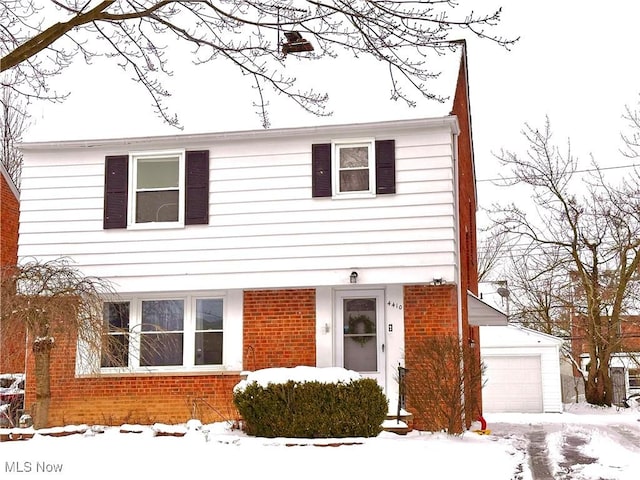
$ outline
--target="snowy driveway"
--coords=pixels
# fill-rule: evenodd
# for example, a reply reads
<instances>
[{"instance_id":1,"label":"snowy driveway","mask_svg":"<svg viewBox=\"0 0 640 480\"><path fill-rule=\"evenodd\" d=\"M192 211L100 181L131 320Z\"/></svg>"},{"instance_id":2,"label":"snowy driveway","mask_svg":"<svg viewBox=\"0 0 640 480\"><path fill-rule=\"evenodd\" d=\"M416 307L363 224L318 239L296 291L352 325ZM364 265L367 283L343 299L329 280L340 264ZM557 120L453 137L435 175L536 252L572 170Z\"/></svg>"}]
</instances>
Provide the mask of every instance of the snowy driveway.
<instances>
[{"instance_id":1,"label":"snowy driveway","mask_svg":"<svg viewBox=\"0 0 640 480\"><path fill-rule=\"evenodd\" d=\"M615 417L607 416L606 422L602 416L569 416L565 413L554 416L547 414L539 420L534 414L529 416L514 414L495 415L494 421L490 423L493 439L506 439L520 451L524 453L526 461L514 473L513 480L616 480L626 478L640 478L640 414Z\"/></svg>"}]
</instances>

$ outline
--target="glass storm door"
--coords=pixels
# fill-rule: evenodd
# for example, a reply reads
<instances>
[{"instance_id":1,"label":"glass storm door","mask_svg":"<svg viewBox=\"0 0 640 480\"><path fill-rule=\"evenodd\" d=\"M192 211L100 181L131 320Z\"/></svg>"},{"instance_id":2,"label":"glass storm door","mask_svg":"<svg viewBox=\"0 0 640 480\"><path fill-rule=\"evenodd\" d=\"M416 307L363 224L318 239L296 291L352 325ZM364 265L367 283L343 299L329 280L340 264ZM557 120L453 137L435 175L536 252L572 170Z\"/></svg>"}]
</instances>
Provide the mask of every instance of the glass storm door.
<instances>
[{"instance_id":1,"label":"glass storm door","mask_svg":"<svg viewBox=\"0 0 640 480\"><path fill-rule=\"evenodd\" d=\"M336 296L336 365L361 373L363 376L376 379L382 388L385 389L384 324L384 292L375 290L369 291L338 292Z\"/></svg>"}]
</instances>

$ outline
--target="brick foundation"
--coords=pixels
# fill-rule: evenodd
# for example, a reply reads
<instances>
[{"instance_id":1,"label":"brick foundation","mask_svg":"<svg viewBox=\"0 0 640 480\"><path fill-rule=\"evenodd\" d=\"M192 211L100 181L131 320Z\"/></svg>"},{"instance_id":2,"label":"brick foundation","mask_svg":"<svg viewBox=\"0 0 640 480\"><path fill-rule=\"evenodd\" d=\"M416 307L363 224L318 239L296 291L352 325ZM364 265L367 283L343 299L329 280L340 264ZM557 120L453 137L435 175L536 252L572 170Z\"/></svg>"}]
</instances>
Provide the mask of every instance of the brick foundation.
<instances>
[{"instance_id":1,"label":"brick foundation","mask_svg":"<svg viewBox=\"0 0 640 480\"><path fill-rule=\"evenodd\" d=\"M172 424L185 422L192 418L198 418L204 423L237 418L237 414L232 404L232 389L240 380L240 374L172 375L148 374L125 376L99 376L87 378L76 378L75 373L75 345L58 339L52 351L51 388L51 401L49 415L49 425L88 424L119 425L126 423L152 424L158 422ZM35 380L29 375L34 369L33 359L29 358L27 368L28 377L25 408L31 412L35 397Z\"/></svg>"}]
</instances>

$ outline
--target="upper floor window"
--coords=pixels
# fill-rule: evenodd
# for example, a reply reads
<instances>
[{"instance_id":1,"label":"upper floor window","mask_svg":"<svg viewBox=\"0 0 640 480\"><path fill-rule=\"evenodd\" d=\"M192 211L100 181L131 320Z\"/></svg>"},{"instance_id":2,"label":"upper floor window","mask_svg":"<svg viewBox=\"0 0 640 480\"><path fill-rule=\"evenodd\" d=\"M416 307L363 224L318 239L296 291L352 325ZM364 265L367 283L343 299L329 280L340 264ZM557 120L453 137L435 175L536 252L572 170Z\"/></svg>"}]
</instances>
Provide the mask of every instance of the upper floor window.
<instances>
[{"instance_id":1,"label":"upper floor window","mask_svg":"<svg viewBox=\"0 0 640 480\"><path fill-rule=\"evenodd\" d=\"M355 140L312 145L312 197L341 197L368 196L395 193L395 140Z\"/></svg>"},{"instance_id":2,"label":"upper floor window","mask_svg":"<svg viewBox=\"0 0 640 480\"><path fill-rule=\"evenodd\" d=\"M375 169L371 167L372 154L373 148L372 142L358 143L335 144L334 148L335 170L336 173L334 177L335 186L334 190L337 194L352 193L374 193L371 186L375 185Z\"/></svg>"},{"instance_id":3,"label":"upper floor window","mask_svg":"<svg viewBox=\"0 0 640 480\"><path fill-rule=\"evenodd\" d=\"M131 210L132 216L130 223L134 224L172 222L182 224L184 209L180 208L184 201L184 180L180 177L184 176L183 153L170 153L153 156L132 156L133 177L131 190L136 193L131 197L132 206Z\"/></svg>"},{"instance_id":4,"label":"upper floor window","mask_svg":"<svg viewBox=\"0 0 640 480\"><path fill-rule=\"evenodd\" d=\"M134 228L160 226L175 226L199 224L209 224L209 150L189 151L176 150L167 152L138 153L105 157L104 222L104 229Z\"/></svg>"}]
</instances>

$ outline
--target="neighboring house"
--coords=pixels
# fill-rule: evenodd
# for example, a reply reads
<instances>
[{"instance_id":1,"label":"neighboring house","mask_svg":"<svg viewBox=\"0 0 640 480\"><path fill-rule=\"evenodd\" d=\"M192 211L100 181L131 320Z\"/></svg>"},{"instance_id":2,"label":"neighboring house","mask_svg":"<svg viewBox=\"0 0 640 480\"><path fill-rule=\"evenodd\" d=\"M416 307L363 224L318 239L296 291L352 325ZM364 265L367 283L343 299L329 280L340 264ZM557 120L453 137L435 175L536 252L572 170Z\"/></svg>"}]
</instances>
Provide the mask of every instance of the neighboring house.
<instances>
[{"instance_id":1,"label":"neighboring house","mask_svg":"<svg viewBox=\"0 0 640 480\"><path fill-rule=\"evenodd\" d=\"M561 359L560 348L564 340L520 326L509 325L507 326L488 326L480 328L481 348L481 355L485 368L484 376L486 381L483 391L483 404L485 412L539 412L562 412L561 369Z\"/></svg>"},{"instance_id":2,"label":"neighboring house","mask_svg":"<svg viewBox=\"0 0 640 480\"><path fill-rule=\"evenodd\" d=\"M232 389L245 370L302 365L346 367L376 379L387 394L392 412L398 402L397 366L413 369L412 352L425 336L449 334L476 345L480 322L505 323L504 316L476 299L476 196L465 55L456 59L451 99L436 116L421 119L345 125L106 140L24 143L20 256L47 260L68 256L83 273L111 280L119 295L106 301L105 316L122 348L120 356L92 364L69 358L69 349L54 348L50 423L183 422L195 415L205 422L232 416ZM27 370L27 409L34 400L34 384ZM480 412L468 412L468 422ZM414 419L418 429L424 420Z\"/></svg>"},{"instance_id":3,"label":"neighboring house","mask_svg":"<svg viewBox=\"0 0 640 480\"><path fill-rule=\"evenodd\" d=\"M6 266L15 265L17 261L18 239L19 209L19 193L4 165L0 162L0 266Z\"/></svg>"},{"instance_id":4,"label":"neighboring house","mask_svg":"<svg viewBox=\"0 0 640 480\"><path fill-rule=\"evenodd\" d=\"M640 315L626 315L621 318L620 326L614 337L617 343L609 363L611 377L614 384L613 402L618 404L631 395L640 394ZM581 323L576 320L573 324L572 341L572 351L575 358L579 359L582 370L586 372L589 361L588 348L586 336Z\"/></svg>"},{"instance_id":5,"label":"neighboring house","mask_svg":"<svg viewBox=\"0 0 640 480\"><path fill-rule=\"evenodd\" d=\"M16 265L17 261L19 218L19 193L5 167L0 162L0 274L8 267ZM18 373L24 371L24 331L9 330L0 320L0 373Z\"/></svg>"}]
</instances>

